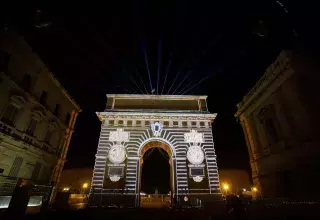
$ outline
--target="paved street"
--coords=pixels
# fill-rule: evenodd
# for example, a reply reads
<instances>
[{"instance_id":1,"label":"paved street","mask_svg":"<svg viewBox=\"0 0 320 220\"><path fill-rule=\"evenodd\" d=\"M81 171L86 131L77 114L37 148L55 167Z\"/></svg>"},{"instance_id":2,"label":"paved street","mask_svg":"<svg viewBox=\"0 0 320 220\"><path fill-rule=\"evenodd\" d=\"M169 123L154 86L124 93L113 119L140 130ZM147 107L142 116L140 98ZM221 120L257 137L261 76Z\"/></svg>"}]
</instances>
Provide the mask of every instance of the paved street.
<instances>
[{"instance_id":1,"label":"paved street","mask_svg":"<svg viewBox=\"0 0 320 220\"><path fill-rule=\"evenodd\" d=\"M168 208L170 205L171 204L170 197L164 197L163 199L160 197L156 198L152 198L142 197L141 200L141 207L144 208Z\"/></svg>"}]
</instances>

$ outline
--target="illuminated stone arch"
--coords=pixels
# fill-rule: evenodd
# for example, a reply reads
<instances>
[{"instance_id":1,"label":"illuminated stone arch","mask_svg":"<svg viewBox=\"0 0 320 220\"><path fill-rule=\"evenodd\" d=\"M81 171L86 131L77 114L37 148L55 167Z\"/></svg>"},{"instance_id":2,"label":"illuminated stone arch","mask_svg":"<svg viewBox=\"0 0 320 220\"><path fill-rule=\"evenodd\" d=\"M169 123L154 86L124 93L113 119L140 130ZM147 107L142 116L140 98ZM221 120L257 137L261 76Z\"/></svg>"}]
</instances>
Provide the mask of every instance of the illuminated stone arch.
<instances>
[{"instance_id":1,"label":"illuminated stone arch","mask_svg":"<svg viewBox=\"0 0 320 220\"><path fill-rule=\"evenodd\" d=\"M137 207L140 205L140 192L141 158L146 151L153 147L151 143L157 144L161 143L166 146L157 146L164 148L167 152L171 152L171 164L172 183L172 196L176 204L182 201L187 195L190 201L194 200L211 201L221 197L220 185L211 125L217 114L210 114L206 108L206 96L160 96L138 95L108 95L108 102L106 111L97 113L102 123L89 199L89 205L93 206L97 205L124 204ZM187 158L187 153L190 147L195 145L199 146L205 157L199 166L191 163ZM126 157L118 165L107 158L115 148L125 149ZM203 172L199 175L195 173L196 169ZM188 108L192 110L180 110L178 108ZM154 108L147 111L142 108ZM170 108L175 108L169 111ZM188 102L186 106L183 105Z\"/></svg>"},{"instance_id":2,"label":"illuminated stone arch","mask_svg":"<svg viewBox=\"0 0 320 220\"><path fill-rule=\"evenodd\" d=\"M175 149L172 144L173 143L171 143L167 140L163 138L155 137L153 137L143 141L140 145L138 151L138 156L141 156L141 152L146 145L151 142L158 142L162 143L161 142L165 144L165 145L169 147L172 154L173 155L169 155L175 157L176 154ZM168 151L160 146L160 148L164 149L165 150L169 153Z\"/></svg>"}]
</instances>

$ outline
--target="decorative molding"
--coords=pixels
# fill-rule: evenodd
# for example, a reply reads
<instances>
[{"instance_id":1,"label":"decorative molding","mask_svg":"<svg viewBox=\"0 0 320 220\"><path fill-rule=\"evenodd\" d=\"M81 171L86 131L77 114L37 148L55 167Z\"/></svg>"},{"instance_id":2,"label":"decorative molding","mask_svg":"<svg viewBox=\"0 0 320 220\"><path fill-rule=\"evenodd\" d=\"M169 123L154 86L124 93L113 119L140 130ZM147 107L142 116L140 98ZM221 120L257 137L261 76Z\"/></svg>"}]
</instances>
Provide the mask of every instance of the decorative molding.
<instances>
[{"instance_id":1,"label":"decorative molding","mask_svg":"<svg viewBox=\"0 0 320 220\"><path fill-rule=\"evenodd\" d=\"M125 147L123 145L115 144L117 145L113 145L109 151L108 158L113 164L120 164L124 161L126 156Z\"/></svg>"},{"instance_id":2,"label":"decorative molding","mask_svg":"<svg viewBox=\"0 0 320 220\"><path fill-rule=\"evenodd\" d=\"M109 176L110 180L113 182L118 182L120 180L120 176L112 175L114 176Z\"/></svg>"},{"instance_id":3,"label":"decorative molding","mask_svg":"<svg viewBox=\"0 0 320 220\"><path fill-rule=\"evenodd\" d=\"M202 178L204 177L197 176L193 177L193 180L196 182L200 182L204 179Z\"/></svg>"},{"instance_id":4,"label":"decorative molding","mask_svg":"<svg viewBox=\"0 0 320 220\"><path fill-rule=\"evenodd\" d=\"M150 120L157 121L171 121L173 120L178 121L182 120L186 121L190 120L211 121L211 122L216 118L217 114L213 114L185 113L159 113L131 112L111 112L108 111L104 112L98 112L96 113L99 118L101 121L107 118L111 120L140 120L142 121L147 120L152 121Z\"/></svg>"},{"instance_id":5,"label":"decorative molding","mask_svg":"<svg viewBox=\"0 0 320 220\"><path fill-rule=\"evenodd\" d=\"M153 134L155 137L159 137L161 134L163 126L162 123L156 122L157 123L152 123L151 125L151 129L153 133Z\"/></svg>"},{"instance_id":6,"label":"decorative molding","mask_svg":"<svg viewBox=\"0 0 320 220\"><path fill-rule=\"evenodd\" d=\"M119 143L124 142L128 142L130 137L130 132L126 132L121 128L119 128L115 131L110 131L109 140L110 141Z\"/></svg>"},{"instance_id":7,"label":"decorative molding","mask_svg":"<svg viewBox=\"0 0 320 220\"><path fill-rule=\"evenodd\" d=\"M241 114L246 111L247 108L258 99L262 96L263 92L270 87L271 84L277 80L280 76L280 75L284 75L288 69L292 69L292 71L288 71L291 73L285 74L286 75L282 78L288 78L293 72L293 70L290 65L290 61L291 53L290 53L286 51L282 51L275 61L268 67L264 74L255 85L244 97L242 101L238 104L237 105L238 110L236 114L234 115L239 118Z\"/></svg>"},{"instance_id":8,"label":"decorative molding","mask_svg":"<svg viewBox=\"0 0 320 220\"><path fill-rule=\"evenodd\" d=\"M10 98L11 103L17 107L20 108L22 108L26 102L25 98L22 96L14 95L13 94Z\"/></svg>"},{"instance_id":9,"label":"decorative molding","mask_svg":"<svg viewBox=\"0 0 320 220\"><path fill-rule=\"evenodd\" d=\"M45 116L41 111L37 110L32 110L31 113L32 117L39 121L43 120L45 117Z\"/></svg>"},{"instance_id":10,"label":"decorative molding","mask_svg":"<svg viewBox=\"0 0 320 220\"><path fill-rule=\"evenodd\" d=\"M205 157L204 153L201 147L196 145L190 146L187 152L187 158L190 163L194 165L200 165L204 161Z\"/></svg>"},{"instance_id":11,"label":"decorative molding","mask_svg":"<svg viewBox=\"0 0 320 220\"><path fill-rule=\"evenodd\" d=\"M203 137L203 133L199 133L195 130L192 130L188 133L184 133L184 142L188 143L199 144L197 143L201 143L205 142L202 140L204 139Z\"/></svg>"}]
</instances>

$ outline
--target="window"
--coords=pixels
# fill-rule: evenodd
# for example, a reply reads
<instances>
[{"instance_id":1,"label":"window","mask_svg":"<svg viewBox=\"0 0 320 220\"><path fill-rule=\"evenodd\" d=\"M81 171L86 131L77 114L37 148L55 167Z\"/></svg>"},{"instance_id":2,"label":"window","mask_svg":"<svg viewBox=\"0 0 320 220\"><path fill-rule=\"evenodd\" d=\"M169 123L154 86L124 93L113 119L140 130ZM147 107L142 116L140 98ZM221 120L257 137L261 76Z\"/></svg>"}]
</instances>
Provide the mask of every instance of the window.
<instances>
[{"instance_id":1,"label":"window","mask_svg":"<svg viewBox=\"0 0 320 220\"><path fill-rule=\"evenodd\" d=\"M29 74L25 74L22 80L20 86L21 84L21 86L25 91L29 91L31 86L31 76Z\"/></svg>"},{"instance_id":2,"label":"window","mask_svg":"<svg viewBox=\"0 0 320 220\"><path fill-rule=\"evenodd\" d=\"M205 123L204 122L200 122L200 127L205 127Z\"/></svg>"},{"instance_id":3,"label":"window","mask_svg":"<svg viewBox=\"0 0 320 220\"><path fill-rule=\"evenodd\" d=\"M4 51L0 50L0 72L5 72L3 73L8 74L8 69L10 58L10 54Z\"/></svg>"},{"instance_id":4,"label":"window","mask_svg":"<svg viewBox=\"0 0 320 220\"><path fill-rule=\"evenodd\" d=\"M16 177L18 175L20 168L22 164L23 158L18 156L17 156L14 161L11 167L9 174L10 177Z\"/></svg>"},{"instance_id":5,"label":"window","mask_svg":"<svg viewBox=\"0 0 320 220\"><path fill-rule=\"evenodd\" d=\"M136 125L141 125L141 121L136 121Z\"/></svg>"},{"instance_id":6,"label":"window","mask_svg":"<svg viewBox=\"0 0 320 220\"><path fill-rule=\"evenodd\" d=\"M269 145L272 145L276 143L280 140L279 127L277 123L277 119L276 114L272 105L268 105L270 106L265 106L262 108L260 110L258 114L259 117L261 121L262 126L269 143Z\"/></svg>"},{"instance_id":7,"label":"window","mask_svg":"<svg viewBox=\"0 0 320 220\"><path fill-rule=\"evenodd\" d=\"M264 125L267 133L268 138L271 144L276 143L279 141L279 136L276 129L274 122L271 118L269 118L264 121Z\"/></svg>"},{"instance_id":8,"label":"window","mask_svg":"<svg viewBox=\"0 0 320 220\"><path fill-rule=\"evenodd\" d=\"M66 116L66 124L69 125L70 117L71 119L71 114L69 113L67 113Z\"/></svg>"},{"instance_id":9,"label":"window","mask_svg":"<svg viewBox=\"0 0 320 220\"><path fill-rule=\"evenodd\" d=\"M47 94L48 95L46 91L43 91L40 97L40 104L45 105L46 105L47 98Z\"/></svg>"},{"instance_id":10,"label":"window","mask_svg":"<svg viewBox=\"0 0 320 220\"><path fill-rule=\"evenodd\" d=\"M164 126L169 126L169 122L168 121L164 121Z\"/></svg>"},{"instance_id":11,"label":"window","mask_svg":"<svg viewBox=\"0 0 320 220\"><path fill-rule=\"evenodd\" d=\"M53 114L59 118L60 112L60 104L56 104L56 106L54 110Z\"/></svg>"},{"instance_id":12,"label":"window","mask_svg":"<svg viewBox=\"0 0 320 220\"><path fill-rule=\"evenodd\" d=\"M182 124L183 127L187 127L188 125L187 126L187 121L183 121Z\"/></svg>"},{"instance_id":13,"label":"window","mask_svg":"<svg viewBox=\"0 0 320 220\"><path fill-rule=\"evenodd\" d=\"M33 135L37 125L37 120L36 120L33 118L31 118L28 129L27 128L27 132L29 135Z\"/></svg>"},{"instance_id":14,"label":"window","mask_svg":"<svg viewBox=\"0 0 320 220\"><path fill-rule=\"evenodd\" d=\"M174 121L173 124L174 126L178 126L178 121Z\"/></svg>"},{"instance_id":15,"label":"window","mask_svg":"<svg viewBox=\"0 0 320 220\"><path fill-rule=\"evenodd\" d=\"M9 124L9 125L13 126L17 118L19 110L19 108L18 108L12 104L10 103L7 107L5 111L3 116L3 120L4 122Z\"/></svg>"},{"instance_id":16,"label":"window","mask_svg":"<svg viewBox=\"0 0 320 220\"><path fill-rule=\"evenodd\" d=\"M4 169L2 168L0 168L0 174L3 174L4 173Z\"/></svg>"},{"instance_id":17,"label":"window","mask_svg":"<svg viewBox=\"0 0 320 220\"><path fill-rule=\"evenodd\" d=\"M33 170L32 174L31 179L35 181L39 179L38 178L41 168L42 164L38 162L36 162L36 163Z\"/></svg>"},{"instance_id":18,"label":"window","mask_svg":"<svg viewBox=\"0 0 320 220\"><path fill-rule=\"evenodd\" d=\"M50 138L51 140L52 134L53 132L50 130L48 130L45 136L44 141L49 144L50 142Z\"/></svg>"},{"instance_id":19,"label":"window","mask_svg":"<svg viewBox=\"0 0 320 220\"><path fill-rule=\"evenodd\" d=\"M193 126L196 126L196 122L192 121L194 122L191 122L192 127Z\"/></svg>"},{"instance_id":20,"label":"window","mask_svg":"<svg viewBox=\"0 0 320 220\"><path fill-rule=\"evenodd\" d=\"M118 126L122 126L123 124L123 120L119 120L118 122Z\"/></svg>"},{"instance_id":21,"label":"window","mask_svg":"<svg viewBox=\"0 0 320 220\"><path fill-rule=\"evenodd\" d=\"M132 121L127 121L127 126L132 126Z\"/></svg>"},{"instance_id":22,"label":"window","mask_svg":"<svg viewBox=\"0 0 320 220\"><path fill-rule=\"evenodd\" d=\"M114 120L109 120L109 125L114 125Z\"/></svg>"},{"instance_id":23,"label":"window","mask_svg":"<svg viewBox=\"0 0 320 220\"><path fill-rule=\"evenodd\" d=\"M150 121L145 121L145 125L150 125Z\"/></svg>"}]
</instances>

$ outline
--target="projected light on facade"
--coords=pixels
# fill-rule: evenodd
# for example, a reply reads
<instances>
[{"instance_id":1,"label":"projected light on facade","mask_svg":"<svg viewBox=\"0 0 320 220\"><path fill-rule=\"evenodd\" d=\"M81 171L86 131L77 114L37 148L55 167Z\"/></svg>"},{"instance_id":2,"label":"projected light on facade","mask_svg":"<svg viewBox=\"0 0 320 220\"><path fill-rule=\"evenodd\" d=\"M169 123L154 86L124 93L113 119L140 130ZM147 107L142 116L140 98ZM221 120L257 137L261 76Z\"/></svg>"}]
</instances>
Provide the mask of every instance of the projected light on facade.
<instances>
[{"instance_id":1,"label":"projected light on facade","mask_svg":"<svg viewBox=\"0 0 320 220\"><path fill-rule=\"evenodd\" d=\"M106 110L97 114L102 123L93 176L89 200L89 206L107 206L111 203L119 203L137 207L140 205L141 174L144 153L151 148L161 148L169 154L171 195L173 203L181 202L186 195L191 200L213 201L221 197L219 180L211 126L217 114L210 114L207 109L206 96L145 95L112 95L107 95L108 100Z\"/></svg>"}]
</instances>

